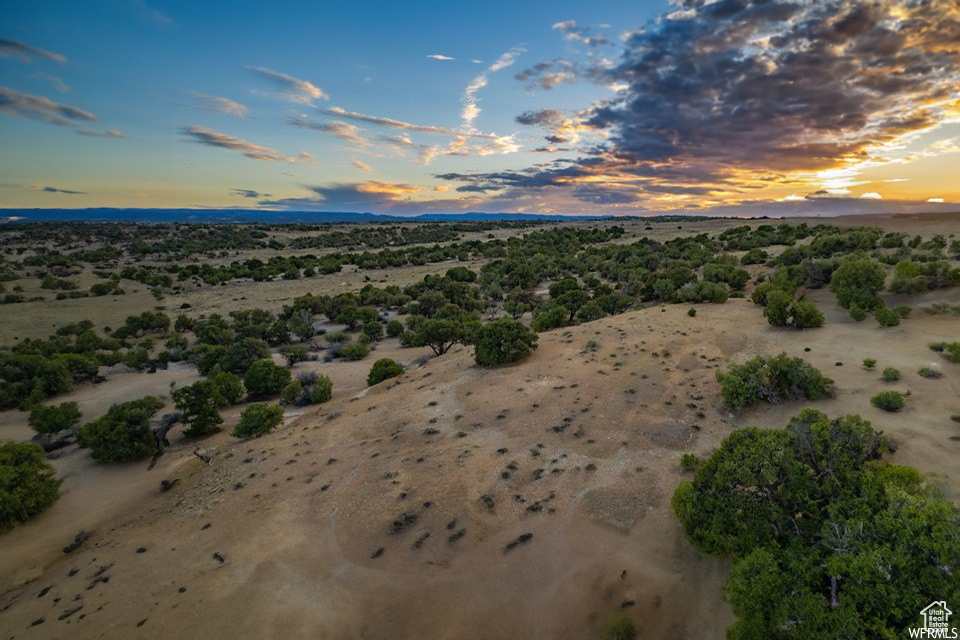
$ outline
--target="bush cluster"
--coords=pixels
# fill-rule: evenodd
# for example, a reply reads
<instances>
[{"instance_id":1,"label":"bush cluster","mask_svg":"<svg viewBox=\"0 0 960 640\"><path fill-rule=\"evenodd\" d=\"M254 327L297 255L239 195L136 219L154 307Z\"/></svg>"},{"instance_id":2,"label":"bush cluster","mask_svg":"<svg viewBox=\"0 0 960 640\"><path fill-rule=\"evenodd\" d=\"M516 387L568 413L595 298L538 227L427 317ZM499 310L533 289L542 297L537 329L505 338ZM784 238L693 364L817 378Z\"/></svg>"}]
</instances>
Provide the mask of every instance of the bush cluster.
<instances>
[{"instance_id":1,"label":"bush cluster","mask_svg":"<svg viewBox=\"0 0 960 640\"><path fill-rule=\"evenodd\" d=\"M799 357L789 357L785 352L775 356L758 356L740 365L734 365L726 372L717 371L716 377L722 386L721 392L724 400L728 405L735 407L746 407L762 402L775 403L781 401L803 398L814 400L833 396L835 392L833 381L825 376L817 369Z\"/></svg>"}]
</instances>

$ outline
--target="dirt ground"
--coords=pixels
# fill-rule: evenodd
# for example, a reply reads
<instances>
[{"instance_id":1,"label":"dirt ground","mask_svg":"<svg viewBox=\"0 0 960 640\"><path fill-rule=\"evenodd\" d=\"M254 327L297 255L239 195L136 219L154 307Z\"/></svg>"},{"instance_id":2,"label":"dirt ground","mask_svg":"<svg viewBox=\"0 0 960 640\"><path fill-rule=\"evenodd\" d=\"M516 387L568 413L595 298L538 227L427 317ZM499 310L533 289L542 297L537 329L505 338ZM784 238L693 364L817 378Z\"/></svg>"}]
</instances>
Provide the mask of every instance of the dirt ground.
<instances>
[{"instance_id":1,"label":"dirt ground","mask_svg":"<svg viewBox=\"0 0 960 640\"><path fill-rule=\"evenodd\" d=\"M151 471L145 463L100 467L76 449L53 461L64 481L62 496L48 511L0 538L0 626L9 638L497 638L590 638L610 616L625 613L637 622L641 638L721 639L734 618L722 595L729 562L698 553L685 538L670 508L670 496L684 475L678 465L683 452L708 455L732 429L749 424L780 428L806 405L835 416L858 412L899 443L893 461L917 467L952 500L960 503L960 426L949 418L960 411L960 368L926 348L929 342L960 339L958 316L915 312L898 327L881 329L872 319L856 324L826 291L810 294L828 318L823 328L801 331L772 328L748 299L708 305L654 307L542 334L539 348L524 363L486 370L473 365L472 348L460 348L367 390L364 379L373 359L387 356L410 362L429 350L408 350L387 339L364 362L302 364L332 376L335 395L326 405L289 412L281 430L243 443L228 436L237 412L227 413L224 432L201 443L213 460L206 465L179 439ZM783 352L806 359L836 381L838 397L813 403L793 402L734 413L722 406L715 370L757 355ZM112 402L152 393L169 395L170 381L190 382L187 368L153 374L126 374L70 394L92 418ZM887 414L871 406L868 397L885 388L910 392L904 411ZM0 441L29 435L22 412L0 413ZM913 306L957 300L956 290L912 297ZM923 379L915 371L933 361L942 366L942 379ZM62 552L81 528L92 535L78 551ZM879 373L887 365L901 369L901 382L883 383ZM171 491L159 492L161 479L179 481ZM861 367L865 357L879 361L873 371Z\"/></svg>"}]
</instances>

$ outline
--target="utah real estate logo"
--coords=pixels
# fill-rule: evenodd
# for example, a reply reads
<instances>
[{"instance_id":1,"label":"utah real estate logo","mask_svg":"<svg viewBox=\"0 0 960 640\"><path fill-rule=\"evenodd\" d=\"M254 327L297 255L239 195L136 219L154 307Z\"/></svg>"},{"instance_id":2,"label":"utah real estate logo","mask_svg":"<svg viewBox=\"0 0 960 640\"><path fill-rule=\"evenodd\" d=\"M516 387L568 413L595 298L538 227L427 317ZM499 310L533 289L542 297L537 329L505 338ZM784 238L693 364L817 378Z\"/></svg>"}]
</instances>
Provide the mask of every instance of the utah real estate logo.
<instances>
[{"instance_id":1,"label":"utah real estate logo","mask_svg":"<svg viewBox=\"0 0 960 640\"><path fill-rule=\"evenodd\" d=\"M912 628L908 630L910 638L958 638L958 631L956 628L950 629L948 621L953 612L948 609L945 600L932 602L919 613L923 616L924 623L922 628Z\"/></svg>"}]
</instances>

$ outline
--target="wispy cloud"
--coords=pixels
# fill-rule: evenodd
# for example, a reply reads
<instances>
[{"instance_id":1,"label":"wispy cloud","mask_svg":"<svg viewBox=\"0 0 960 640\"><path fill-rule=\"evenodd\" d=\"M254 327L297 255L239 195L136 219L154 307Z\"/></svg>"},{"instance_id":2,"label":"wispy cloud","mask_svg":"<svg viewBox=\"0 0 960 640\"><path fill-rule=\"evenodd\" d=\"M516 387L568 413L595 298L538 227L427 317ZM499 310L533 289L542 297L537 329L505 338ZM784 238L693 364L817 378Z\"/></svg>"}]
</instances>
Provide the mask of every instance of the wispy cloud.
<instances>
[{"instance_id":1,"label":"wispy cloud","mask_svg":"<svg viewBox=\"0 0 960 640\"><path fill-rule=\"evenodd\" d=\"M442 61L451 61L456 59L456 58L439 54L431 54L426 56L426 57Z\"/></svg>"},{"instance_id":2,"label":"wispy cloud","mask_svg":"<svg viewBox=\"0 0 960 640\"><path fill-rule=\"evenodd\" d=\"M429 125L419 125L392 118L372 115L348 111L340 107L332 107L325 109L317 109L320 113L330 116L370 124L382 126L397 130L450 136L463 135L463 132L452 129ZM473 137L493 138L492 134L469 133Z\"/></svg>"},{"instance_id":3,"label":"wispy cloud","mask_svg":"<svg viewBox=\"0 0 960 640\"><path fill-rule=\"evenodd\" d=\"M313 105L315 100L328 100L329 96L320 88L307 81L298 79L290 75L262 67L252 66L247 66L248 69L281 89L283 96L289 101L302 104Z\"/></svg>"},{"instance_id":4,"label":"wispy cloud","mask_svg":"<svg viewBox=\"0 0 960 640\"><path fill-rule=\"evenodd\" d=\"M55 102L42 97L24 93L5 87L0 87L0 113L17 117L25 117L45 121L60 126L71 126L81 122L94 122L99 120L94 114L84 110Z\"/></svg>"},{"instance_id":5,"label":"wispy cloud","mask_svg":"<svg viewBox=\"0 0 960 640\"><path fill-rule=\"evenodd\" d=\"M195 108L216 112L237 117L246 117L249 111L247 106L243 104L228 98L211 96L198 92L192 92L191 95L197 99L198 103Z\"/></svg>"},{"instance_id":6,"label":"wispy cloud","mask_svg":"<svg viewBox=\"0 0 960 640\"><path fill-rule=\"evenodd\" d=\"M24 62L30 62L32 58L39 58L56 62L62 65L67 63L67 59L65 56L23 43L8 39L0 38L0 57L15 57Z\"/></svg>"},{"instance_id":7,"label":"wispy cloud","mask_svg":"<svg viewBox=\"0 0 960 640\"><path fill-rule=\"evenodd\" d=\"M480 113L477 95L478 91L488 84L490 75L504 68L511 66L519 55L526 51L523 47L518 46L511 49L502 55L484 71L474 78L465 90L462 99L461 117L466 128L472 129L474 121Z\"/></svg>"},{"instance_id":8,"label":"wispy cloud","mask_svg":"<svg viewBox=\"0 0 960 640\"><path fill-rule=\"evenodd\" d=\"M194 125L180 129L181 134L187 136L191 142L209 146L223 148L239 152L248 158L260 160L269 160L289 162L295 162L294 158L283 155L279 152L270 148L250 143L241 139L208 129Z\"/></svg>"},{"instance_id":9,"label":"wispy cloud","mask_svg":"<svg viewBox=\"0 0 960 640\"><path fill-rule=\"evenodd\" d=\"M359 160L353 160L352 162L353 166L357 168L366 172L370 172L373 168L368 164Z\"/></svg>"},{"instance_id":10,"label":"wispy cloud","mask_svg":"<svg viewBox=\"0 0 960 640\"><path fill-rule=\"evenodd\" d=\"M295 209L337 211L357 211L382 210L396 203L404 201L420 191L419 187L404 183L373 180L359 183L340 183L329 185L308 187L313 195L308 197L295 197L261 201L260 205Z\"/></svg>"},{"instance_id":11,"label":"wispy cloud","mask_svg":"<svg viewBox=\"0 0 960 640\"><path fill-rule=\"evenodd\" d=\"M591 27L579 25L575 20L567 20L553 25L552 28L558 30L564 35L565 39L575 41L594 47L609 43L609 38L605 33L590 34Z\"/></svg>"},{"instance_id":12,"label":"wispy cloud","mask_svg":"<svg viewBox=\"0 0 960 640\"><path fill-rule=\"evenodd\" d=\"M45 72L39 72L33 75L36 77L46 79L51 83L54 89L61 93L67 94L71 92L71 87L65 83L63 79L56 75L44 73Z\"/></svg>"},{"instance_id":13,"label":"wispy cloud","mask_svg":"<svg viewBox=\"0 0 960 640\"><path fill-rule=\"evenodd\" d=\"M359 147L364 147L368 145L368 141L361 135L361 130L356 126L340 120L328 122L316 122L296 117L292 117L287 120L288 124L317 131L328 134L355 145Z\"/></svg>"},{"instance_id":14,"label":"wispy cloud","mask_svg":"<svg viewBox=\"0 0 960 640\"><path fill-rule=\"evenodd\" d=\"M113 130L99 131L87 129L76 129L77 134L90 137L101 137L124 138L128 137L118 130Z\"/></svg>"},{"instance_id":15,"label":"wispy cloud","mask_svg":"<svg viewBox=\"0 0 960 640\"><path fill-rule=\"evenodd\" d=\"M176 26L176 22L164 13L149 6L145 0L130 0L130 8L139 18L147 22L162 26Z\"/></svg>"}]
</instances>

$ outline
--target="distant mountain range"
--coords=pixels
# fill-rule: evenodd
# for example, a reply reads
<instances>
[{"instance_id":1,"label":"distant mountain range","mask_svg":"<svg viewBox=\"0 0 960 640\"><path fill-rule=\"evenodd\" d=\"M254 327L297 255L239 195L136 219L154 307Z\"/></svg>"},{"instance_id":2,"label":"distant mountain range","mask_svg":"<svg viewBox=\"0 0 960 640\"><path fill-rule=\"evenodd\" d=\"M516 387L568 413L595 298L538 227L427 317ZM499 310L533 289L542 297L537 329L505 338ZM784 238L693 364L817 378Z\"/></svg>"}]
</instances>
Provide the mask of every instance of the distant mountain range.
<instances>
[{"instance_id":1,"label":"distant mountain range","mask_svg":"<svg viewBox=\"0 0 960 640\"><path fill-rule=\"evenodd\" d=\"M329 223L378 223L458 221L523 221L600 220L613 218L608 215L589 216L512 213L472 213L426 214L410 216L400 216L366 213L346 212L276 211L248 209L139 209L90 208L86 209L0 209L0 221L34 222L53 221L115 221L161 223L184 222L192 223L211 222L301 223L306 224Z\"/></svg>"}]
</instances>

